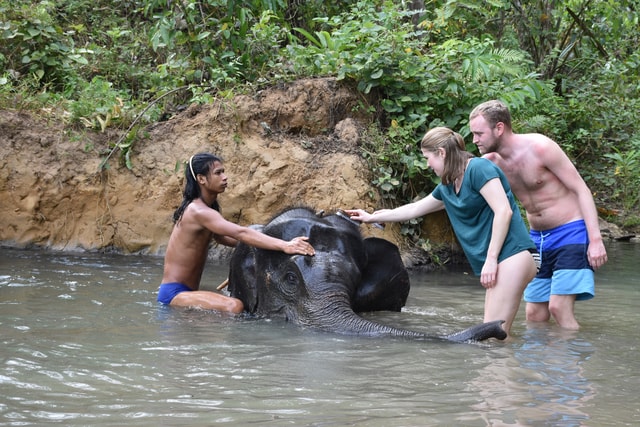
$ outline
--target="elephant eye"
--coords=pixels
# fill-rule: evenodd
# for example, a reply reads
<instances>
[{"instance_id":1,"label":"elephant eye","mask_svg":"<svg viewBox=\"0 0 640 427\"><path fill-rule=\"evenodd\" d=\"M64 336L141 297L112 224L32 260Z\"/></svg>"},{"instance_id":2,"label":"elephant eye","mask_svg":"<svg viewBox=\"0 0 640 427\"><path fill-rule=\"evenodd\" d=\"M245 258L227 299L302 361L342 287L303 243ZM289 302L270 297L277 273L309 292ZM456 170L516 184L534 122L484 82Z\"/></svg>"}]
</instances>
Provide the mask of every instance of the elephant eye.
<instances>
[{"instance_id":1,"label":"elephant eye","mask_svg":"<svg viewBox=\"0 0 640 427\"><path fill-rule=\"evenodd\" d=\"M286 273L285 279L288 285L294 286L297 285L298 280L298 276L294 272L290 271Z\"/></svg>"}]
</instances>

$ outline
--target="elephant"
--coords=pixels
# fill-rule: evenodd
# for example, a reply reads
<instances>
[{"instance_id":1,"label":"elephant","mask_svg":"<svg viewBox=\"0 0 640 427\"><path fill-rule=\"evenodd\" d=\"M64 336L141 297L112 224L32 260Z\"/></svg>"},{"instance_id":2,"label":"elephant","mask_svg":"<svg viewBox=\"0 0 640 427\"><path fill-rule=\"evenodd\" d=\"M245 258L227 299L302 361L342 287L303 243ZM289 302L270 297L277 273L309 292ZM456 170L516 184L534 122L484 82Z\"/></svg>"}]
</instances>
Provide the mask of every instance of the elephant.
<instances>
[{"instance_id":1,"label":"elephant","mask_svg":"<svg viewBox=\"0 0 640 427\"><path fill-rule=\"evenodd\" d=\"M479 324L447 336L430 336L424 333L388 326L365 319L356 313L384 310L399 311L405 305L410 288L409 274L402 261L398 247L386 239L373 237L363 238L359 224L340 210L327 215L317 213L309 207L291 207L272 218L266 225L252 225L251 227L271 236L286 240L299 236L307 236L315 251L315 256L289 255L282 252L259 249L239 242L232 254L229 266L228 294L243 301L246 312L259 317L280 318L302 327L348 335L369 336L386 336L466 342L481 341L489 338L506 339L506 334L500 325L504 321L496 321Z\"/></svg>"}]
</instances>

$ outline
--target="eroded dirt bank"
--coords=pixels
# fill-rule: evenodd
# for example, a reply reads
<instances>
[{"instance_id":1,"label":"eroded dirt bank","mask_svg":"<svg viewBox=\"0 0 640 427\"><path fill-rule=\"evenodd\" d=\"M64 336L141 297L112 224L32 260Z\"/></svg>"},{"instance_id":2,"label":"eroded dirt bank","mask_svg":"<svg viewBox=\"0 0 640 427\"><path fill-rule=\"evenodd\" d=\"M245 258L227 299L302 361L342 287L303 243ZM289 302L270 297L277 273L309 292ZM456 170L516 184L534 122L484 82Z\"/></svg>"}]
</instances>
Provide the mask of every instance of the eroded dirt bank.
<instances>
[{"instance_id":1,"label":"eroded dirt bank","mask_svg":"<svg viewBox=\"0 0 640 427\"><path fill-rule=\"evenodd\" d=\"M0 220L1 224L0 241L5 245L46 247L61 250L112 250L162 254L172 226L171 215L180 202L183 185L183 163L195 152L208 151L224 157L230 186L220 199L224 214L228 219L243 224L262 223L287 206L304 204L320 210L376 205L365 162L358 153L361 133L368 120L357 108L363 101L355 92L331 79L301 80L288 86L266 90L253 97L241 96L233 100L205 106L193 106L170 120L152 125L146 130L148 137L136 142L132 152L132 171L123 166L117 155L112 158L106 171L99 172L99 163L119 135L69 133L61 123L46 121L20 112L4 111L0 116ZM385 230L386 237L395 240L394 229Z\"/></svg>"},{"instance_id":2,"label":"eroded dirt bank","mask_svg":"<svg viewBox=\"0 0 640 427\"><path fill-rule=\"evenodd\" d=\"M12 246L38 246L61 250L113 250L129 253L163 254L172 225L171 215L182 199L183 163L195 152L208 151L224 157L230 185L220 199L225 217L243 225L262 223L289 205L307 205L319 210L356 207L375 208L377 203L365 162L359 154L362 132L370 120L359 107L367 102L355 91L331 79L309 79L265 90L252 97L245 96L204 106L194 106L165 122L154 124L146 129L147 137L136 142L132 152L132 170L127 169L118 158L118 153L110 160L108 170L99 171L99 163L120 135L70 132L60 123L13 111L4 111L0 115L0 244ZM453 235L443 214L429 220L427 236L437 242L453 242ZM389 225L384 231L363 225L365 235L378 235L400 244L397 228ZM212 256L225 256L230 251L212 247ZM403 253L409 265L416 256L405 247Z\"/></svg>"}]
</instances>

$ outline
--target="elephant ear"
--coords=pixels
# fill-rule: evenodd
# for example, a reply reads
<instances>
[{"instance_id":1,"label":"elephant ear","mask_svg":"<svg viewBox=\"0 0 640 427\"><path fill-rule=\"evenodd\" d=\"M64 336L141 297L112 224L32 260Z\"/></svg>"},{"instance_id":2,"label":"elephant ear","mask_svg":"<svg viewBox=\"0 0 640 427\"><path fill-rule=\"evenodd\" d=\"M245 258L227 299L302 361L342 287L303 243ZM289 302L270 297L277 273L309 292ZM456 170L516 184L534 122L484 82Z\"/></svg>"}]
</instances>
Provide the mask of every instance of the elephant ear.
<instances>
[{"instance_id":1,"label":"elephant ear","mask_svg":"<svg viewBox=\"0 0 640 427\"><path fill-rule=\"evenodd\" d=\"M355 312L378 311L382 310L395 311L400 311L405 304L409 293L410 287L409 275L402 261L398 247L394 244L384 239L378 238L368 238L363 240L367 261L362 271L362 280L357 290L356 295L352 303L352 307Z\"/></svg>"},{"instance_id":2,"label":"elephant ear","mask_svg":"<svg viewBox=\"0 0 640 427\"><path fill-rule=\"evenodd\" d=\"M230 262L229 279L228 290L231 296L239 299L243 302L244 310L254 314L256 310L258 302L258 281L256 257L256 252L258 249L239 242L232 254ZM250 227L261 231L263 226L254 226Z\"/></svg>"}]
</instances>

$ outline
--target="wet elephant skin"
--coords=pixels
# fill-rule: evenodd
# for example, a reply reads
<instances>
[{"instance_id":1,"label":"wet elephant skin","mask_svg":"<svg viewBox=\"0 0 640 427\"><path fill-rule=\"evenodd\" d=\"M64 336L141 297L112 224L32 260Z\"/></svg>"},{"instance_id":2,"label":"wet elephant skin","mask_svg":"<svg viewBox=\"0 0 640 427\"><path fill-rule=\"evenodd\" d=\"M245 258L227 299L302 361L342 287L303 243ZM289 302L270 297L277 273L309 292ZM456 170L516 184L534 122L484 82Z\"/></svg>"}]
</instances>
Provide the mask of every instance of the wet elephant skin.
<instances>
[{"instance_id":1,"label":"wet elephant skin","mask_svg":"<svg viewBox=\"0 0 640 427\"><path fill-rule=\"evenodd\" d=\"M316 252L315 256L289 255L281 252L258 249L241 243L236 247L230 261L229 288L230 295L242 300L246 311L257 316L272 318L278 317L300 326L334 333L373 336L394 336L421 339L435 339L459 342L483 340L489 338L505 339L506 335L501 327L501 321L475 325L463 331L447 336L429 336L423 333L391 327L364 319L356 313L381 310L400 311L405 304L410 288L409 275L402 262L397 246L386 240L378 238L362 238L358 224L341 214L319 215L309 208L291 208L277 215L265 225L252 226L266 234L286 240L307 235Z\"/></svg>"}]
</instances>

